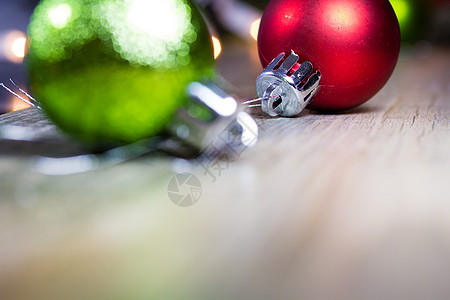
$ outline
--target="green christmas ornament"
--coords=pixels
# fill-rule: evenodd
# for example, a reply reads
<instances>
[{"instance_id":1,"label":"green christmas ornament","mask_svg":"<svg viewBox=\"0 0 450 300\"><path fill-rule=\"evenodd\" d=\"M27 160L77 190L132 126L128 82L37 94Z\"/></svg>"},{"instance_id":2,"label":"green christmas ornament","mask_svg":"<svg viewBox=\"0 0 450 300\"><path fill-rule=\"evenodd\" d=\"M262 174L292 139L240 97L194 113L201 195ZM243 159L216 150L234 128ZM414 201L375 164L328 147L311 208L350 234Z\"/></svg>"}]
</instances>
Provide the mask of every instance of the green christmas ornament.
<instances>
[{"instance_id":1,"label":"green christmas ornament","mask_svg":"<svg viewBox=\"0 0 450 300\"><path fill-rule=\"evenodd\" d=\"M430 27L431 19L431 14L429 4L426 0L389 0L397 16L401 30L402 42L404 45L413 44L422 39L426 38Z\"/></svg>"},{"instance_id":2,"label":"green christmas ornament","mask_svg":"<svg viewBox=\"0 0 450 300\"><path fill-rule=\"evenodd\" d=\"M214 63L211 39L204 21L196 7L188 0L42 0L35 10L28 29L29 42L26 60L31 92L50 119L64 131L92 146L125 144L144 139L159 133L169 126L180 107L189 106L190 100L186 90L192 82L211 79L214 74ZM187 109L197 118L206 117L200 106L191 106Z\"/></svg>"}]
</instances>

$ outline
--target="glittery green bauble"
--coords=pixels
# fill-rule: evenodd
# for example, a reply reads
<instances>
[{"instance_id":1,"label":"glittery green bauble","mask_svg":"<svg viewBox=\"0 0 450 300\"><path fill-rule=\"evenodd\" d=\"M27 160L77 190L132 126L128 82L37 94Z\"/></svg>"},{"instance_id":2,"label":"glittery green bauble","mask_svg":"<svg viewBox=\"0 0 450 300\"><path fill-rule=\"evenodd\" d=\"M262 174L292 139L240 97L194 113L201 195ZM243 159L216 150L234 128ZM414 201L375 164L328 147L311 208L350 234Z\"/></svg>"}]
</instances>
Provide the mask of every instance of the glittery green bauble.
<instances>
[{"instance_id":1,"label":"glittery green bauble","mask_svg":"<svg viewBox=\"0 0 450 300\"><path fill-rule=\"evenodd\" d=\"M92 145L130 143L154 135L163 130L177 109L188 101L184 91L188 83L213 76L213 53L211 40L205 22L195 6L188 0L42 0L35 10L28 31L30 41L26 60L31 91L40 103L46 113L62 130Z\"/></svg>"}]
</instances>

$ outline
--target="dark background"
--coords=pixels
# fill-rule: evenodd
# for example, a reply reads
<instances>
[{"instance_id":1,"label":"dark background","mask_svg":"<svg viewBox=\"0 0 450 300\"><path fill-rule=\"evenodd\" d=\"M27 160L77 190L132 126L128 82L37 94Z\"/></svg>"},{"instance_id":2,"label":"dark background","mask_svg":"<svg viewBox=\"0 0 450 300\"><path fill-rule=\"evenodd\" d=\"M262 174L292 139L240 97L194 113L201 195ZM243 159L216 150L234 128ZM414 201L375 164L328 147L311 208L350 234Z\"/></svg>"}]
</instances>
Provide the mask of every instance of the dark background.
<instances>
[{"instance_id":1,"label":"dark background","mask_svg":"<svg viewBox=\"0 0 450 300\"><path fill-rule=\"evenodd\" d=\"M18 30L24 32L26 32L28 22L34 7L38 1L32 0L0 0L0 34L13 30ZM23 65L14 63L4 60L0 60L0 82L6 82L10 78L12 78L22 85L25 83L25 73ZM12 104L11 106L12 97L5 92L0 91L0 113L3 113L12 110Z\"/></svg>"}]
</instances>

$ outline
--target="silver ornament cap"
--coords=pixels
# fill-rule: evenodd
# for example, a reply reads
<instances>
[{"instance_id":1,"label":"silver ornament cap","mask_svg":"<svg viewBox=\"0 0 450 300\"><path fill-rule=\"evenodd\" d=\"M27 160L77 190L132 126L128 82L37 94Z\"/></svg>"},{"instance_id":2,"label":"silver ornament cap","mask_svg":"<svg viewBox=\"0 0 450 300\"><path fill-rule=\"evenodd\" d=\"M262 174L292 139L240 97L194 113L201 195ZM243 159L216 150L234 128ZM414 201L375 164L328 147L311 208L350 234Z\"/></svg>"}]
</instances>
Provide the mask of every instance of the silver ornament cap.
<instances>
[{"instance_id":1,"label":"silver ornament cap","mask_svg":"<svg viewBox=\"0 0 450 300\"><path fill-rule=\"evenodd\" d=\"M263 112L271 116L293 117L299 114L313 99L320 87L321 74L318 70L313 74L313 65L309 62L302 63L294 73L292 70L298 63L299 57L293 50L291 53L284 61L285 53L279 54L265 69L258 77L256 83L256 90L258 95L261 99L261 107Z\"/></svg>"},{"instance_id":2,"label":"silver ornament cap","mask_svg":"<svg viewBox=\"0 0 450 300\"><path fill-rule=\"evenodd\" d=\"M183 142L199 152L203 151L210 146L226 151L230 150L235 152L243 148L253 146L258 141L258 126L254 119L247 113L242 108L235 99L211 82L203 83L197 82L193 82L187 86L187 94L190 100L187 106L179 110L175 115L174 119L169 126L169 132Z\"/></svg>"}]
</instances>

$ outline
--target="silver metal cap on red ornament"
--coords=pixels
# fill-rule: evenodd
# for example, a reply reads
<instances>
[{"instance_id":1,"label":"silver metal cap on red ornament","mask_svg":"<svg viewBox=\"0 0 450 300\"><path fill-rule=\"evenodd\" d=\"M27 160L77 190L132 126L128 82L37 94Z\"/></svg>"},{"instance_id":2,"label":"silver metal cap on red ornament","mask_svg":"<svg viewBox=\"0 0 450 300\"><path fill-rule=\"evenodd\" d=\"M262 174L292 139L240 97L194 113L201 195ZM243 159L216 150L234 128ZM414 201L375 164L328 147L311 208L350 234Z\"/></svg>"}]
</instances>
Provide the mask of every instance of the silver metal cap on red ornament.
<instances>
[{"instance_id":1,"label":"silver metal cap on red ornament","mask_svg":"<svg viewBox=\"0 0 450 300\"><path fill-rule=\"evenodd\" d=\"M305 62L299 65L298 63L299 57L293 50L290 55L285 59L285 53L279 54L265 69L258 77L256 83L256 88L258 96L261 100L261 107L263 112L271 116L293 117L299 114L313 99L320 87L321 74L318 70L313 74L314 68L310 62ZM293 69L299 67L294 71Z\"/></svg>"}]
</instances>

